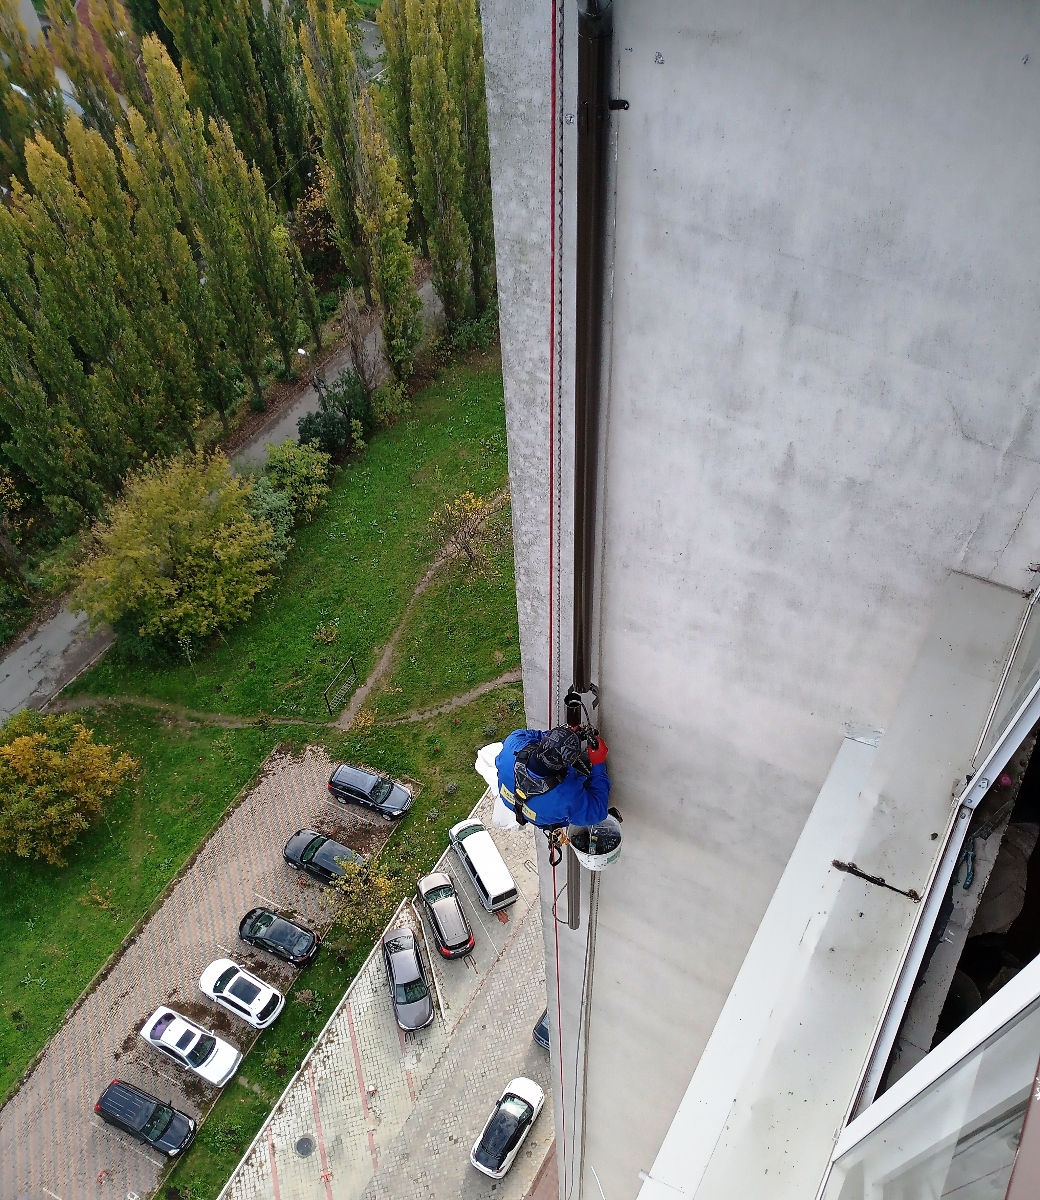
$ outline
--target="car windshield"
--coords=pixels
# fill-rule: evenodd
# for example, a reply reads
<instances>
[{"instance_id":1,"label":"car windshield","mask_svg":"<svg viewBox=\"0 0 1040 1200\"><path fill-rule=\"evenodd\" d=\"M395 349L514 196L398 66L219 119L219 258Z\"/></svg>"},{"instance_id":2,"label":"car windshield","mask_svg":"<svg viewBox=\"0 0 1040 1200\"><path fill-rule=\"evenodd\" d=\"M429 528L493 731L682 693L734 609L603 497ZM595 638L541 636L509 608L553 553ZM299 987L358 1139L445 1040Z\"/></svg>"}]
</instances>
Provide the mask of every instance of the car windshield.
<instances>
[{"instance_id":1,"label":"car windshield","mask_svg":"<svg viewBox=\"0 0 1040 1200\"><path fill-rule=\"evenodd\" d=\"M533 1109L527 1102L510 1094L504 1099L481 1140L477 1156L484 1165L497 1169L505 1158L517 1145L533 1115Z\"/></svg>"},{"instance_id":2,"label":"car windshield","mask_svg":"<svg viewBox=\"0 0 1040 1200\"><path fill-rule=\"evenodd\" d=\"M301 955L305 953L310 949L312 942L312 937L308 932L301 930L292 930L286 929L288 935L285 940L287 947L292 954L297 955Z\"/></svg>"},{"instance_id":3,"label":"car windshield","mask_svg":"<svg viewBox=\"0 0 1040 1200\"><path fill-rule=\"evenodd\" d=\"M477 823L467 827L459 832L456 838L457 842L461 842L472 835L481 832L485 832L484 828L481 824Z\"/></svg>"},{"instance_id":4,"label":"car windshield","mask_svg":"<svg viewBox=\"0 0 1040 1200\"><path fill-rule=\"evenodd\" d=\"M216 1039L211 1035L201 1035L192 1051L187 1056L187 1060L191 1066L197 1067L203 1064L214 1052L216 1045Z\"/></svg>"},{"instance_id":5,"label":"car windshield","mask_svg":"<svg viewBox=\"0 0 1040 1200\"><path fill-rule=\"evenodd\" d=\"M260 994L260 988L248 978L244 976L238 976L228 990L230 995L241 1001L249 1006Z\"/></svg>"},{"instance_id":6,"label":"car windshield","mask_svg":"<svg viewBox=\"0 0 1040 1200\"><path fill-rule=\"evenodd\" d=\"M395 985L395 999L398 1004L414 1003L422 1000L427 997L429 993L426 985L420 978L407 983Z\"/></svg>"},{"instance_id":7,"label":"car windshield","mask_svg":"<svg viewBox=\"0 0 1040 1200\"><path fill-rule=\"evenodd\" d=\"M274 916L270 913L263 913L256 917L246 931L251 936L257 936L263 934L274 923Z\"/></svg>"},{"instance_id":8,"label":"car windshield","mask_svg":"<svg viewBox=\"0 0 1040 1200\"><path fill-rule=\"evenodd\" d=\"M393 789L393 785L391 781L387 780L379 780L373 788L370 794L371 800L376 803L381 803L389 796Z\"/></svg>"},{"instance_id":9,"label":"car windshield","mask_svg":"<svg viewBox=\"0 0 1040 1200\"><path fill-rule=\"evenodd\" d=\"M274 1013L278 1006L279 998L277 995L272 995L268 1002L260 1011L257 1015L258 1019L262 1021L266 1020Z\"/></svg>"},{"instance_id":10,"label":"car windshield","mask_svg":"<svg viewBox=\"0 0 1040 1200\"><path fill-rule=\"evenodd\" d=\"M159 1040L164 1032L174 1020L174 1014L168 1011L158 1018L149 1033L149 1037L154 1040Z\"/></svg>"},{"instance_id":11,"label":"car windshield","mask_svg":"<svg viewBox=\"0 0 1040 1200\"><path fill-rule=\"evenodd\" d=\"M426 893L426 900L431 904L444 899L450 898L454 893L453 887L449 884L432 889Z\"/></svg>"},{"instance_id":12,"label":"car windshield","mask_svg":"<svg viewBox=\"0 0 1040 1200\"><path fill-rule=\"evenodd\" d=\"M224 992L228 985L238 972L238 967L232 966L226 969L216 980L213 985L213 992L219 995Z\"/></svg>"},{"instance_id":13,"label":"car windshield","mask_svg":"<svg viewBox=\"0 0 1040 1200\"><path fill-rule=\"evenodd\" d=\"M174 1114L172 1109L162 1104L158 1104L141 1131L146 1138L153 1140L161 1137L172 1121Z\"/></svg>"},{"instance_id":14,"label":"car windshield","mask_svg":"<svg viewBox=\"0 0 1040 1200\"><path fill-rule=\"evenodd\" d=\"M302 851L300 856L301 862L307 863L311 861L327 839L319 835L312 839Z\"/></svg>"}]
</instances>

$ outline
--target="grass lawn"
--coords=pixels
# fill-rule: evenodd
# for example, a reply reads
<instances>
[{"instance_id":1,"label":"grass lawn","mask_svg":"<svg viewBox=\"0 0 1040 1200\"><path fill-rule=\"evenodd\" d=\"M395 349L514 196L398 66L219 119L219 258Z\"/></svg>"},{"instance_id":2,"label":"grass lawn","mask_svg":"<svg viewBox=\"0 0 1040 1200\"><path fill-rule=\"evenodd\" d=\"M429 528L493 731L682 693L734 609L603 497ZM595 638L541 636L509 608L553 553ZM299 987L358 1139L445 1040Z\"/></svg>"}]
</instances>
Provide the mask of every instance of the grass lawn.
<instances>
[{"instance_id":1,"label":"grass lawn","mask_svg":"<svg viewBox=\"0 0 1040 1200\"><path fill-rule=\"evenodd\" d=\"M475 749L490 739L489 730L500 736L522 721L522 691L513 684L428 724L407 724L321 739L334 757L353 758L424 781L424 790L377 860L384 874L399 885L390 904L370 910L365 931L345 942L333 929L314 965L302 972L279 1021L261 1037L215 1105L191 1150L175 1167L160 1195L169 1200L214 1200L359 969L398 901L413 890L416 879L430 868L447 844L447 830L470 811L484 788L472 768Z\"/></svg>"},{"instance_id":2,"label":"grass lawn","mask_svg":"<svg viewBox=\"0 0 1040 1200\"><path fill-rule=\"evenodd\" d=\"M482 567L474 567L464 556L447 565L416 603L401 638L389 678L370 705L377 721L397 716L415 708L419 696L423 708L431 707L520 665L511 529L508 510L498 514L489 527Z\"/></svg>"},{"instance_id":3,"label":"grass lawn","mask_svg":"<svg viewBox=\"0 0 1040 1200\"><path fill-rule=\"evenodd\" d=\"M467 490L488 495L506 483L506 449L501 373L497 357L485 356L481 363L456 366L415 399L414 413L397 427L376 434L362 458L338 472L328 507L298 533L297 543L275 585L258 600L250 620L216 641L194 664L178 663L161 670L128 664L111 655L74 685L77 692L108 696L152 696L200 711L328 719L321 695L343 661L353 654L360 677L364 679L398 622L416 584L437 549L428 518L439 505ZM331 646L316 638L320 626L337 634Z\"/></svg>"},{"instance_id":4,"label":"grass lawn","mask_svg":"<svg viewBox=\"0 0 1040 1200\"><path fill-rule=\"evenodd\" d=\"M196 728L188 731L167 725L154 714L119 708L86 717L100 741L113 741L136 757L143 767L138 779L126 785L110 805L106 819L70 851L68 866L56 869L5 855L0 880L0 941L5 948L0 960L0 1098L6 1100L30 1061L58 1027L84 988L200 843L279 739L276 730Z\"/></svg>"}]
</instances>

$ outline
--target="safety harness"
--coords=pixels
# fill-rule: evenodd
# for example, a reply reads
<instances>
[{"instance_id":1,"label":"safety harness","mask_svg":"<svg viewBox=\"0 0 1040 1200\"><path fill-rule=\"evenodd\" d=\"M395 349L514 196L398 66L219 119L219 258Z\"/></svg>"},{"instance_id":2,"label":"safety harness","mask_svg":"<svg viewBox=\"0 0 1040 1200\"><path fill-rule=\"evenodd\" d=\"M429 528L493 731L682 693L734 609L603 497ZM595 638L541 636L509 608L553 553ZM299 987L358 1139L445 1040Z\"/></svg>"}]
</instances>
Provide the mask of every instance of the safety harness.
<instances>
[{"instance_id":1,"label":"safety harness","mask_svg":"<svg viewBox=\"0 0 1040 1200\"><path fill-rule=\"evenodd\" d=\"M552 773L544 778L534 775L528 767L528 761L536 747L536 742L522 748L515 756L514 777L514 799L513 808L515 819L520 826L533 819L524 812L525 803L531 797L547 793L564 780L567 771Z\"/></svg>"}]
</instances>

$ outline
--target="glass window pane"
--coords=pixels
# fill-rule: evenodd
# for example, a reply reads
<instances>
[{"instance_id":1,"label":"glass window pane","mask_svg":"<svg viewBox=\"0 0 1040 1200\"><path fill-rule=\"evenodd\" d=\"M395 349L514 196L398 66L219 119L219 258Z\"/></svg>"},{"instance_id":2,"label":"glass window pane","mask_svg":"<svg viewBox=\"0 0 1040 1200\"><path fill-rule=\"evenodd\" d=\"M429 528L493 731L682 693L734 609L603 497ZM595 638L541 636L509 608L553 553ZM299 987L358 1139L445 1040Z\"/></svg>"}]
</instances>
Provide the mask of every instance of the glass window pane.
<instances>
[{"instance_id":1,"label":"glass window pane","mask_svg":"<svg viewBox=\"0 0 1040 1200\"><path fill-rule=\"evenodd\" d=\"M1040 1052L1040 1000L1003 1027L844 1154L834 1165L823 1200L969 1200L1004 1200Z\"/></svg>"}]
</instances>

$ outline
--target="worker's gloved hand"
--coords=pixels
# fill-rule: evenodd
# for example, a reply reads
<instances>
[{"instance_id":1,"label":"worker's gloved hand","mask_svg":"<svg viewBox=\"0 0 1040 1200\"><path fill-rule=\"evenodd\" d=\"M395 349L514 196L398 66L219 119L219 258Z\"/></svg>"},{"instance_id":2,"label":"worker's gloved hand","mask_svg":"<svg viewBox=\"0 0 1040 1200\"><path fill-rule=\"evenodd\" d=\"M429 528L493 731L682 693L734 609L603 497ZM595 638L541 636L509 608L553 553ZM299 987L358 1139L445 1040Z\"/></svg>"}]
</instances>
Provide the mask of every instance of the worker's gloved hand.
<instances>
[{"instance_id":1,"label":"worker's gloved hand","mask_svg":"<svg viewBox=\"0 0 1040 1200\"><path fill-rule=\"evenodd\" d=\"M590 765L595 765L604 763L608 754L608 748L604 739L598 738L598 746L594 749L590 747L587 752L587 755Z\"/></svg>"}]
</instances>

